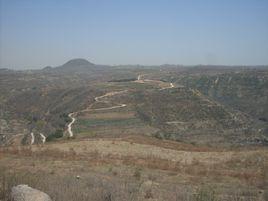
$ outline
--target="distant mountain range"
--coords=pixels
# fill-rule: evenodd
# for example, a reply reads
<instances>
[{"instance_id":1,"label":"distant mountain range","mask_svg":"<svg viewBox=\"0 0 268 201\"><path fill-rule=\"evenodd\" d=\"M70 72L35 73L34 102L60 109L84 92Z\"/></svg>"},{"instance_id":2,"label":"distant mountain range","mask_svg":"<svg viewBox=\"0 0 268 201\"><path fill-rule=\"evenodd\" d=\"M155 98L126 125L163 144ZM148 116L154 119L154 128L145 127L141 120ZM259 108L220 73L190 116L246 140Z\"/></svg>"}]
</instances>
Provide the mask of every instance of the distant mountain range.
<instances>
[{"instance_id":1,"label":"distant mountain range","mask_svg":"<svg viewBox=\"0 0 268 201\"><path fill-rule=\"evenodd\" d=\"M85 59L81 58L77 58L70 60L62 65L54 67L48 66L42 69L44 71L49 71L54 70L52 71L67 72L84 72L108 69L112 67L127 68L132 68L130 67L137 68L139 67L144 68L148 67L173 68L193 67L196 69L210 70L212 69L216 70L221 69L227 69L240 68L256 68L260 69L265 68L263 69L268 68L268 66L262 65L247 66L243 65L239 66L235 66L215 65L196 65L188 66L171 64L157 65L152 66L136 65L121 65L115 66L105 65L101 65L92 63Z\"/></svg>"}]
</instances>

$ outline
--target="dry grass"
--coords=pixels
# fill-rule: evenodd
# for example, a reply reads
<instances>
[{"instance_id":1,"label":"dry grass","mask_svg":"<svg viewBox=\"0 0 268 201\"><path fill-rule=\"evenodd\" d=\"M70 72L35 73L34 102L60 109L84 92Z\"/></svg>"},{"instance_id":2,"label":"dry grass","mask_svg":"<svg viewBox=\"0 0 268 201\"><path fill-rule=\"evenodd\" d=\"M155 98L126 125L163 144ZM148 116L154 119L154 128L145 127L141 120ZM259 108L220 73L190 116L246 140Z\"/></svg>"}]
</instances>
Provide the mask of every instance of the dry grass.
<instances>
[{"instance_id":1,"label":"dry grass","mask_svg":"<svg viewBox=\"0 0 268 201\"><path fill-rule=\"evenodd\" d=\"M218 163L213 162L203 161L203 158L193 158L191 162L181 161L165 158L159 155L152 154L142 155L136 155L120 154L112 152L101 152L97 149L90 149L85 146L82 151L78 150L71 146L67 149L53 148L45 146L40 146L33 148L30 146L23 146L21 147L9 147L0 149L0 155L8 154L25 157L30 157L33 159L47 158L56 160L75 161L89 161L92 166L96 165L111 164L122 164L128 166L135 166L143 168L162 170L194 176L197 180L201 178L223 180L230 177L238 180L244 183L263 188L267 185L267 172L268 168L267 163L267 157L264 153L258 152L238 157L234 155L230 157L222 164L220 159ZM120 146L116 140L108 146ZM259 164L253 163L256 157L257 154L260 161ZM189 157L189 154L184 156ZM129 146L133 146L131 143Z\"/></svg>"},{"instance_id":2,"label":"dry grass","mask_svg":"<svg viewBox=\"0 0 268 201\"><path fill-rule=\"evenodd\" d=\"M183 151L173 148L174 145L170 145L171 149L167 148L167 142L163 142L162 146L156 146L156 142L137 144L137 140L133 140L129 138L122 141L118 139L88 141L61 143L53 143L42 146L18 146L0 148L0 161L10 160L0 165L7 167L6 174L2 175L1 182L1 196L7 196L11 186L20 183L26 183L44 191L50 194L54 200L92 200L147 200L159 198L159 200L187 200L191 201L214 200L229 200L233 201L252 200L264 200L267 195L267 152L265 149L228 151L220 150L218 153L214 148L213 152L196 150L191 150L191 145L186 145L182 146ZM66 175L73 174L74 168L78 174L83 174L91 172L87 168L95 169L89 174L97 180L96 184L82 179L79 182L73 178L66 177ZM210 185L216 185L220 186L215 192L206 187ZM49 165L49 161L57 161L57 165L54 169ZM109 166L106 173L99 173L105 166ZM13 162L15 169L12 173L9 168ZM26 162L17 166L17 161L25 160ZM225 193L225 188L232 189L231 193ZM181 188L174 190L174 186L178 186ZM152 183L147 186L148 180ZM127 167L123 172L122 167ZM149 176L152 172L155 176ZM42 180L41 184L36 181ZM243 187L249 186L248 190ZM17 178L15 181L10 178ZM66 173L67 169L71 173ZM187 147L188 151L184 151ZM236 192L239 188L240 192Z\"/></svg>"},{"instance_id":3,"label":"dry grass","mask_svg":"<svg viewBox=\"0 0 268 201\"><path fill-rule=\"evenodd\" d=\"M133 112L124 113L120 112L113 112L99 113L95 113L92 112L88 113L84 113L83 115L79 116L79 118L84 119L84 118L89 119L117 119L121 118L119 119L131 118L135 117L135 113Z\"/></svg>"},{"instance_id":4,"label":"dry grass","mask_svg":"<svg viewBox=\"0 0 268 201\"><path fill-rule=\"evenodd\" d=\"M153 199L175 201L258 201L262 200L261 196L249 189L245 190L235 189L227 194L221 194L221 192L212 186L205 185L195 188L190 186L186 187L181 187L177 186L167 189L163 186L156 185L152 182L144 181L138 176L134 175L137 181L132 182L130 177L126 183L126 181L118 180L116 174L114 179L105 178L99 175L93 175L77 179L71 176L63 177L56 174L46 174L42 172L37 173L25 172L13 172L5 170L1 170L0 176L1 180L0 189L0 199L4 201L10 200L10 191L11 187L22 183L27 184L33 187L41 190L49 194L54 201L71 201L75 200L80 201L84 201L88 200L95 201L107 201L115 200L119 201L132 200L148 200Z\"/></svg>"}]
</instances>

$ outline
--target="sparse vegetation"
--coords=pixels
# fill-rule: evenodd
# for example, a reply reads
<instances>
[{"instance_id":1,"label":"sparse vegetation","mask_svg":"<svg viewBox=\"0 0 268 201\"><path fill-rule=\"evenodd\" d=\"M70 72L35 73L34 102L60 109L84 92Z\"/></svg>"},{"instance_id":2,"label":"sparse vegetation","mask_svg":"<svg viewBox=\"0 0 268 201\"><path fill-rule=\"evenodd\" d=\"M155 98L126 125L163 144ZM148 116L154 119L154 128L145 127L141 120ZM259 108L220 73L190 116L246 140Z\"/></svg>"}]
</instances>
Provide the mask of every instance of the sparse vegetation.
<instances>
[{"instance_id":1,"label":"sparse vegetation","mask_svg":"<svg viewBox=\"0 0 268 201\"><path fill-rule=\"evenodd\" d=\"M84 64L79 66L79 73L74 73L69 62L57 69L47 69L30 73L11 71L0 75L5 81L0 94L1 113L0 120L1 131L8 134L6 139L0 138L2 143L9 146L0 146L0 165L1 171L0 200L9 200L10 189L13 185L24 183L48 193L55 200L123 201L128 200L213 201L264 201L267 196L267 149L263 146L266 138L265 111L266 70L254 71L244 69L235 74L233 68L227 72L223 69L203 71L197 68L185 68L174 67L160 72L158 68L135 69L123 67L117 67L112 70L105 67L99 69L93 64L78 60ZM257 90L260 97L259 102L253 107L256 112L245 110L252 100L244 101L242 97L255 93L251 90ZM72 127L75 137L70 139L62 136L68 134L67 126L71 121L69 112L75 112L76 120ZM102 101L96 101L95 97L100 97L105 94L120 91L125 93L103 97ZM44 133L50 143L42 144L42 137L38 133ZM136 80L137 76L145 73L146 81ZM174 83L175 88L167 88L170 82ZM30 146L32 138L32 131L36 141ZM122 104L126 106L117 108L111 107ZM20 146L21 138L26 146ZM228 81L231 75L234 80ZM13 136L21 131L21 135ZM90 69L84 67L89 65Z\"/></svg>"},{"instance_id":2,"label":"sparse vegetation","mask_svg":"<svg viewBox=\"0 0 268 201\"><path fill-rule=\"evenodd\" d=\"M63 130L59 130L59 129L55 131L56 132L52 134L47 137L46 140L47 142L60 138L64 137L63 136Z\"/></svg>"},{"instance_id":3,"label":"sparse vegetation","mask_svg":"<svg viewBox=\"0 0 268 201\"><path fill-rule=\"evenodd\" d=\"M212 201L216 200L223 201L228 200L232 201L243 200L248 200L259 201L266 196L265 186L258 185L263 182L263 174L259 169L259 164L249 162L258 156L265 166L262 170L267 172L267 155L265 150L254 151L238 150L237 155L233 155L228 159L226 163L214 164L215 160L210 156L210 163L206 162L201 158L197 158L190 163L180 162L165 159L161 157L149 155L143 157L138 154L134 156L107 152L100 152L101 149L91 151L83 148L81 142L76 142L82 149L77 149L74 143L65 143L60 146L66 146L65 152L57 145L50 144L43 147L13 147L1 148L0 153L1 161L5 162L0 165L1 182L0 189L1 199L8 200L9 193L11 187L17 184L24 183L48 193L55 200L63 200L70 201L74 199L83 200L91 199L92 200L114 199L119 200L137 200L140 198L149 199L162 197L165 200ZM217 158L220 160L228 157L229 152L219 151ZM110 146L118 147L122 146L119 141L110 144ZM239 167L248 167L240 174L242 168L237 168L235 164L240 164ZM196 154L189 150L188 155L185 160L191 157L189 154ZM142 148L138 149L134 147L133 150L138 150L143 153ZM80 180L76 179L77 172L79 172ZM10 169L15 163L20 165ZM168 151L159 147L161 152ZM108 171L101 171L104 167ZM184 182L188 184L186 189ZM174 187L179 189L174 191ZM177 154L183 154L178 151ZM138 146L134 144L130 146ZM146 150L150 150L149 146ZM75 170L71 167L76 167Z\"/></svg>"},{"instance_id":4,"label":"sparse vegetation","mask_svg":"<svg viewBox=\"0 0 268 201\"><path fill-rule=\"evenodd\" d=\"M219 199L218 200L215 194L215 190L211 187L203 187L200 189L198 189L198 191L194 196L194 200L199 201L218 201Z\"/></svg>"}]
</instances>

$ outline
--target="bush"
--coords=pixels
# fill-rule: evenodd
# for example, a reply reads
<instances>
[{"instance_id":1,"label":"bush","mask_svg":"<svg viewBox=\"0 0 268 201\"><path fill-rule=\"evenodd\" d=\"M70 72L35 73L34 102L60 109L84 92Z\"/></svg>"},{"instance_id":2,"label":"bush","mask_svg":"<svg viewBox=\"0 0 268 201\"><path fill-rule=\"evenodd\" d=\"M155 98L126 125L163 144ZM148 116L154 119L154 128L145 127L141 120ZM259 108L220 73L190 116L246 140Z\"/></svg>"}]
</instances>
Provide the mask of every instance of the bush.
<instances>
[{"instance_id":1,"label":"bush","mask_svg":"<svg viewBox=\"0 0 268 201\"><path fill-rule=\"evenodd\" d=\"M56 132L50 135L46 138L46 141L51 141L55 139L63 137L63 130L57 129L59 130L54 131Z\"/></svg>"},{"instance_id":2,"label":"bush","mask_svg":"<svg viewBox=\"0 0 268 201\"><path fill-rule=\"evenodd\" d=\"M135 171L133 175L138 181L141 177L141 169L140 168L136 168L136 169Z\"/></svg>"},{"instance_id":3,"label":"bush","mask_svg":"<svg viewBox=\"0 0 268 201\"><path fill-rule=\"evenodd\" d=\"M65 123L69 123L71 120L71 118L67 115L69 114L64 113L62 114L60 114L60 118L61 120L62 118Z\"/></svg>"}]
</instances>

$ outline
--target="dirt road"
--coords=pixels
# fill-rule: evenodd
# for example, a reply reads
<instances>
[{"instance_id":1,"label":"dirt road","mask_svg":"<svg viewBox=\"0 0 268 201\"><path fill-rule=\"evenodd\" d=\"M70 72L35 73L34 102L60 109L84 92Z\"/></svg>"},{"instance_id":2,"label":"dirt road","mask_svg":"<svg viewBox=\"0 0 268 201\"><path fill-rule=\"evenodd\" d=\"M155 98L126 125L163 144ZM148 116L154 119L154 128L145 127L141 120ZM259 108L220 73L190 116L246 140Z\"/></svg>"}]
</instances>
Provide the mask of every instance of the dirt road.
<instances>
[{"instance_id":1,"label":"dirt road","mask_svg":"<svg viewBox=\"0 0 268 201\"><path fill-rule=\"evenodd\" d=\"M158 90L163 90L173 88L175 87L173 83L167 83L160 80L159 80L143 79L143 77L147 74L140 74L139 76L138 74L137 80L133 82L140 83L144 83L149 82L161 84L163 85L164 83L164 85L169 84L169 86L163 87L160 89Z\"/></svg>"},{"instance_id":2,"label":"dirt road","mask_svg":"<svg viewBox=\"0 0 268 201\"><path fill-rule=\"evenodd\" d=\"M33 132L31 132L31 144L34 144L35 140L35 137Z\"/></svg>"},{"instance_id":3,"label":"dirt road","mask_svg":"<svg viewBox=\"0 0 268 201\"><path fill-rule=\"evenodd\" d=\"M120 94L127 92L127 90L125 90L121 91L109 92L101 96L95 97L95 103L98 102L108 103L110 101L102 101L101 99L105 98L106 97L112 96ZM93 109L91 109L92 103L89 107L83 110L79 111L80 112L93 111L93 110L97 111L102 110L109 110L119 108L125 107L128 105L124 104L121 104L109 107ZM69 137L73 137L72 126L76 120L76 118L75 117L78 112L74 112L68 115L72 120L68 125L68 129Z\"/></svg>"},{"instance_id":4,"label":"dirt road","mask_svg":"<svg viewBox=\"0 0 268 201\"><path fill-rule=\"evenodd\" d=\"M101 96L95 97L95 102L109 103L109 101L101 100L106 97L113 96L127 92L127 90L122 90L124 91L119 91L109 92ZM125 107L128 105L124 104L121 104L109 107L104 108L92 109L91 110L92 103L89 107L83 110L79 111L79 112L83 112L95 110L95 111L102 110L108 110ZM76 120L76 118L75 117L78 112L74 112L68 115L72 120L68 125L68 129L69 137L73 137L72 126ZM143 79L144 74L139 74L136 81L133 81L139 83L154 82L163 84L167 84L165 82L157 80ZM173 88L175 87L173 83L169 83L169 86L165 87L163 87L160 89L158 90L163 90Z\"/></svg>"}]
</instances>

